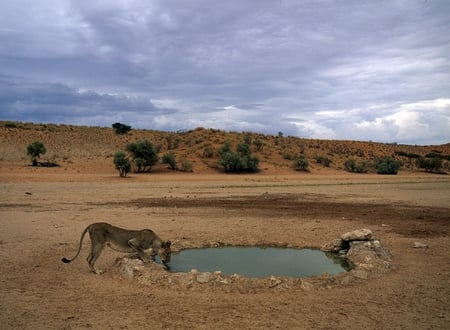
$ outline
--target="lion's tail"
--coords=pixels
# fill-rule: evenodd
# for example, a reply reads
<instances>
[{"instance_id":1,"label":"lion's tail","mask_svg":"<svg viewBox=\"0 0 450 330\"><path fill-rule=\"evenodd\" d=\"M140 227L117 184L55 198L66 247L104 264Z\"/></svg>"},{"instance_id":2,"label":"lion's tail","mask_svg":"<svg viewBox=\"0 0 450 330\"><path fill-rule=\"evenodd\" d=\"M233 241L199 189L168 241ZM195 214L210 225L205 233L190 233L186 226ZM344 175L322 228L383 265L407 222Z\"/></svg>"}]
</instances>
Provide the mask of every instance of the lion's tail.
<instances>
[{"instance_id":1,"label":"lion's tail","mask_svg":"<svg viewBox=\"0 0 450 330\"><path fill-rule=\"evenodd\" d=\"M72 259L68 259L64 257L60 260L65 263L69 263L77 258L80 253L82 246L83 241L85 234L89 231L90 227L90 224L89 226L85 228L81 235L80 241L77 253L76 254Z\"/></svg>"}]
</instances>

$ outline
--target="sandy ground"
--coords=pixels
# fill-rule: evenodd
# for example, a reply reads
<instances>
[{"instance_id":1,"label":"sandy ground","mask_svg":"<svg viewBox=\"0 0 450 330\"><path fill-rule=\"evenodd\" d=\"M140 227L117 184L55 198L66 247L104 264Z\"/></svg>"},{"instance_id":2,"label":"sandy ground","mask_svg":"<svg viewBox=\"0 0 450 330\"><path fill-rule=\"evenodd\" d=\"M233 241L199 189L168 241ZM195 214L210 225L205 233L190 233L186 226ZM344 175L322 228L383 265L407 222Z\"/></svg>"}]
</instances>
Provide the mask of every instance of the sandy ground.
<instances>
[{"instance_id":1,"label":"sandy ground","mask_svg":"<svg viewBox=\"0 0 450 330\"><path fill-rule=\"evenodd\" d=\"M16 173L5 168L0 173L0 328L5 329L219 329L264 329L268 328L303 329L450 329L450 177L441 175L406 175L390 176L364 175L317 176L305 174L279 175L221 175L163 174L134 175L122 180L114 173L90 175L58 172L43 168ZM173 241L175 250L187 245L202 246L217 242L236 245L285 245L301 247L320 247L348 231L361 228L370 228L392 255L392 269L386 272L372 272L367 279L359 279L346 284L333 283L307 288L297 285L269 287L262 286L195 284L146 283L121 277L113 261L121 254L107 249L97 263L106 273L100 276L90 273L85 259L88 253L89 239L85 240L81 258L70 264L62 264L61 257L73 257L82 231L89 223L103 221L131 229L151 228L163 238ZM412 247L413 242L424 242L429 248L418 249Z\"/></svg>"}]
</instances>

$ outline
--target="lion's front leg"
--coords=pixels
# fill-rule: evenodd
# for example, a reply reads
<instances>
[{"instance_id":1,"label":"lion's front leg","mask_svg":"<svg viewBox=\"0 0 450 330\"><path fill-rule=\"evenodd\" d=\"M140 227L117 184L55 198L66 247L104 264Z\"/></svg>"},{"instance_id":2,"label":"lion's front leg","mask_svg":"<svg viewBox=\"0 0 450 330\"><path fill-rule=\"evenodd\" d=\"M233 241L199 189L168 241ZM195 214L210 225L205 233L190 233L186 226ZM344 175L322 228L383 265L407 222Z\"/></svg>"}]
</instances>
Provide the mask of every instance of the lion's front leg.
<instances>
[{"instance_id":1,"label":"lion's front leg","mask_svg":"<svg viewBox=\"0 0 450 330\"><path fill-rule=\"evenodd\" d=\"M154 257L155 259L156 252L153 251L153 249L150 249L150 253L147 253L141 249L139 242L136 238L135 238L128 240L128 244L135 252L129 255L132 257L141 259L144 263L147 263L154 262Z\"/></svg>"}]
</instances>

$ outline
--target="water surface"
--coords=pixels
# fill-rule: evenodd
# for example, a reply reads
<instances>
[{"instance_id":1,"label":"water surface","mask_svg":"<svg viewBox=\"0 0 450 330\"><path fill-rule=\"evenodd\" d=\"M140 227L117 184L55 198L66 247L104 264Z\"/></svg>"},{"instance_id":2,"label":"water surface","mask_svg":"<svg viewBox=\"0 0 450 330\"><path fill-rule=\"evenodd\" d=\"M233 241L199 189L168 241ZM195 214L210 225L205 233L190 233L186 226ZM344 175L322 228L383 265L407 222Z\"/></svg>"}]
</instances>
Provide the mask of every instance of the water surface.
<instances>
[{"instance_id":1,"label":"water surface","mask_svg":"<svg viewBox=\"0 0 450 330\"><path fill-rule=\"evenodd\" d=\"M208 272L221 271L226 275L238 274L243 276L257 278L272 276L305 277L319 275L325 273L333 275L350 270L351 268L347 260L340 257L335 254L327 253L319 250L309 249L280 248L270 247L265 248L261 247L245 247L233 246L231 247L188 249L173 254L169 266L169 272L190 272L193 268L201 272Z\"/></svg>"}]
</instances>

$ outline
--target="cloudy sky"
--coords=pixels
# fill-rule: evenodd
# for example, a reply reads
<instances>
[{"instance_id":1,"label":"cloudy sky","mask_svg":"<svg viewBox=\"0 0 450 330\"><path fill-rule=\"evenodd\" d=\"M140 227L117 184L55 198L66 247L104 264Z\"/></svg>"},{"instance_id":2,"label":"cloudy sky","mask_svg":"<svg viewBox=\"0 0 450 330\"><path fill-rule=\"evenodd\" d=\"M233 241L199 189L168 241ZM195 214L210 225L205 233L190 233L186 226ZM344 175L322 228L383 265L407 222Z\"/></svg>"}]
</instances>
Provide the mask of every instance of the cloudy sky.
<instances>
[{"instance_id":1,"label":"cloudy sky","mask_svg":"<svg viewBox=\"0 0 450 330\"><path fill-rule=\"evenodd\" d=\"M440 144L450 142L450 0L234 0L222 1L200 0L119 0L110 1L44 0L0 1L0 120L108 126L117 121L139 128L176 131L200 127L290 135L311 138L365 140L414 144Z\"/></svg>"}]
</instances>

